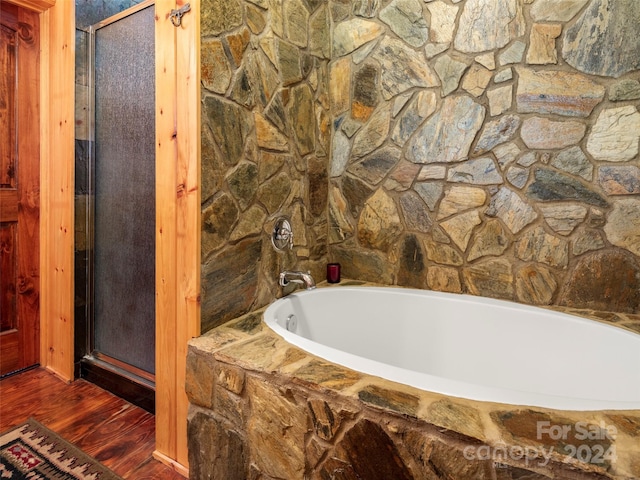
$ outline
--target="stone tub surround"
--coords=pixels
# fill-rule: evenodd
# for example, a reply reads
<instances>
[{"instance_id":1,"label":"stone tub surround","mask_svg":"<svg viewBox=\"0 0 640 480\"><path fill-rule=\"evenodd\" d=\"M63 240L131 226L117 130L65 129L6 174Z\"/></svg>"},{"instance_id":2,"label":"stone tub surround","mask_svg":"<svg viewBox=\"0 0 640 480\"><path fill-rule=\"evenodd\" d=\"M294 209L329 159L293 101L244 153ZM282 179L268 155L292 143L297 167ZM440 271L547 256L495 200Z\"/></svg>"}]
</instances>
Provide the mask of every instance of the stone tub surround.
<instances>
[{"instance_id":1,"label":"stone tub surround","mask_svg":"<svg viewBox=\"0 0 640 480\"><path fill-rule=\"evenodd\" d=\"M189 452L192 478L256 479L263 478L303 479L350 478L436 479L441 478L470 479L631 479L640 477L640 411L573 412L475 401L427 392L356 372L311 355L287 343L262 322L262 308L225 324L190 342L188 351L186 389L191 404L189 416ZM600 312L555 307L560 310L578 314L640 332L640 315ZM319 288L333 288L362 282L344 281L338 285L319 284ZM615 452L616 458L596 458L601 451ZM579 461L578 455L590 455L596 462ZM570 374L571 366L560 366Z\"/></svg>"},{"instance_id":2,"label":"stone tub surround","mask_svg":"<svg viewBox=\"0 0 640 480\"><path fill-rule=\"evenodd\" d=\"M294 350L258 322L261 309L280 294L275 278L282 269L310 270L316 279L324 278L326 262L341 262L343 278L507 299L529 304L575 308L637 330L640 307L640 43L640 1L629 0L202 0L202 331L213 330L192 342L189 353L190 445L192 478L300 478L305 470L313 478L329 478L342 467L346 478L369 474L358 447L363 437L372 439L373 450L395 469L386 478L408 478L407 469L423 478L523 478L522 469L538 471L529 478L640 478L640 460L634 453L640 431L639 412L555 412L445 398L358 375ZM467 445L582 446L582 442L538 442L534 428L538 418L564 427L585 419L592 424L616 425L618 461L602 468L559 461L541 471L517 461L497 469L492 462L467 462L463 454ZM275 219L282 214L292 218L295 248L283 254L274 252L268 239Z\"/></svg>"}]
</instances>

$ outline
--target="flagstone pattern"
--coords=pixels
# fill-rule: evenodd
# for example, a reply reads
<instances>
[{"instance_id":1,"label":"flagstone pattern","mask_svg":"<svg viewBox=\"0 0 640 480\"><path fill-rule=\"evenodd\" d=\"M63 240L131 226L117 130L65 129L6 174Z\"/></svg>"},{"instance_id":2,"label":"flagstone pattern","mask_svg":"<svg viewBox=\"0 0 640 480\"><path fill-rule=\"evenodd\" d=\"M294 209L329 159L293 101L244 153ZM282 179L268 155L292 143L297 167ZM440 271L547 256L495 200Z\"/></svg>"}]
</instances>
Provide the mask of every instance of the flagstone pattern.
<instances>
[{"instance_id":1,"label":"flagstone pattern","mask_svg":"<svg viewBox=\"0 0 640 480\"><path fill-rule=\"evenodd\" d=\"M585 296L604 310L635 313L640 310L640 88L639 39L635 27L640 19L640 4L632 0L499 0L359 0L354 2L313 0L204 0L202 6L202 163L203 331L264 305L280 294L275 280L280 269L306 269L321 278L327 261L340 262L347 277L422 288L474 293L529 303L583 306ZM614 282L603 296L597 281L575 285L585 264L605 271L613 255L631 282ZM275 217L290 216L295 234L293 251L276 254L267 239ZM495 281L479 281L480 270ZM583 289L589 293L575 297L567 293ZM532 290L530 282L544 287Z\"/></svg>"},{"instance_id":2,"label":"flagstone pattern","mask_svg":"<svg viewBox=\"0 0 640 480\"><path fill-rule=\"evenodd\" d=\"M373 282L502 298L535 305L552 305L632 315L640 313L640 90L640 2L630 0L202 0L202 332L264 307L282 294L275 279L282 269L308 270L322 280L326 262L341 262L344 277ZM268 239L275 219L282 214L290 217L294 232L292 251L275 252ZM251 390L260 397L268 386ZM361 427L376 439L375 428ZM615 465L605 475L619 475ZM263 475L284 475L276 470Z\"/></svg>"}]
</instances>

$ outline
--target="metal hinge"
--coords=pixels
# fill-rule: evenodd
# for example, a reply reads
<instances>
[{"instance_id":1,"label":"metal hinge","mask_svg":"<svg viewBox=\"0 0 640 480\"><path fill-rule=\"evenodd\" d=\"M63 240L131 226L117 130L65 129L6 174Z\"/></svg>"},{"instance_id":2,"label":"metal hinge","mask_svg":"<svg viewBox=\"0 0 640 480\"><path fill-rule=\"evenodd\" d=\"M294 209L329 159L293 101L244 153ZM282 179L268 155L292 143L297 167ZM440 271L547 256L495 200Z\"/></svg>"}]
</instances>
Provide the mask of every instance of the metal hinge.
<instances>
[{"instance_id":1,"label":"metal hinge","mask_svg":"<svg viewBox=\"0 0 640 480\"><path fill-rule=\"evenodd\" d=\"M189 3L187 3L178 10L172 9L170 15L171 23L176 27L181 26L182 16L191 10L191 7Z\"/></svg>"}]
</instances>

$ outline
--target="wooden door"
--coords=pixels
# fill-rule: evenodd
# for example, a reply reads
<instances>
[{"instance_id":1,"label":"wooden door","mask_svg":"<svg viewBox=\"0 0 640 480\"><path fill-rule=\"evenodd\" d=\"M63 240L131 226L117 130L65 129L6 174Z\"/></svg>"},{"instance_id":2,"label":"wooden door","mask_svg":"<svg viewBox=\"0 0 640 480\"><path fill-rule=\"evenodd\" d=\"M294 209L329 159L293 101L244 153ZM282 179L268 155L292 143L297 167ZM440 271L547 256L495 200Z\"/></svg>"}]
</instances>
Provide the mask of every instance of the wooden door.
<instances>
[{"instance_id":1,"label":"wooden door","mask_svg":"<svg viewBox=\"0 0 640 480\"><path fill-rule=\"evenodd\" d=\"M38 364L39 360L39 158L40 153L39 110L39 16L35 13L0 1L0 296L0 376Z\"/></svg>"}]
</instances>

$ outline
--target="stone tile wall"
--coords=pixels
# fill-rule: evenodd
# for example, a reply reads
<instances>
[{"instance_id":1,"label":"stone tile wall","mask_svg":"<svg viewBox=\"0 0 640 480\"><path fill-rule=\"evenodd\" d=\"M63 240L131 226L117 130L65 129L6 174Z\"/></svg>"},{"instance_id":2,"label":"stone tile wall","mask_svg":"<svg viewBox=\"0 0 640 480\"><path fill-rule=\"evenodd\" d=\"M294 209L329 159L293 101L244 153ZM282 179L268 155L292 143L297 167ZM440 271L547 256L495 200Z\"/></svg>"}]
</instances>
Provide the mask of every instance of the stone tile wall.
<instances>
[{"instance_id":1,"label":"stone tile wall","mask_svg":"<svg viewBox=\"0 0 640 480\"><path fill-rule=\"evenodd\" d=\"M504 298L531 304L551 304L632 313L640 311L640 40L640 2L625 0L204 0L202 4L203 331L269 302L280 294L275 281L280 268L308 269L321 278L326 261L340 261L346 276L375 282ZM291 252L277 254L268 241L275 218L283 213L293 220L295 245Z\"/></svg>"},{"instance_id":2,"label":"stone tile wall","mask_svg":"<svg viewBox=\"0 0 640 480\"><path fill-rule=\"evenodd\" d=\"M310 0L277 1L269 0L203 0L201 28L202 120L202 290L202 331L206 330L272 301L280 293L276 278L282 269L309 269L317 278L326 261L327 241L327 194L331 131L328 95L328 70L330 47L330 14L326 2ZM283 214L291 220L294 233L292 250L277 254L270 241L270 233L277 218Z\"/></svg>"},{"instance_id":3,"label":"stone tile wall","mask_svg":"<svg viewBox=\"0 0 640 480\"><path fill-rule=\"evenodd\" d=\"M89 312L91 301L91 297L88 274L92 249L91 240L92 231L88 222L88 212L93 211L92 204L94 198L91 194L91 180L89 172L93 170L90 166L94 146L93 137L93 124L89 104L89 71L91 67L88 63L89 33L76 29L75 82L75 136L74 159L74 279L74 362L78 362L88 353L88 346L86 341L89 322ZM82 26L77 21L77 27Z\"/></svg>"},{"instance_id":4,"label":"stone tile wall","mask_svg":"<svg viewBox=\"0 0 640 480\"><path fill-rule=\"evenodd\" d=\"M635 313L640 307L640 158L637 153L640 137L640 41L637 34L640 4L634 1L572 0L361 1L332 4L333 56L330 68L331 102L334 125L329 188L329 251L331 259L341 262L347 276L365 280L508 299L530 304L556 304Z\"/></svg>"}]
</instances>

